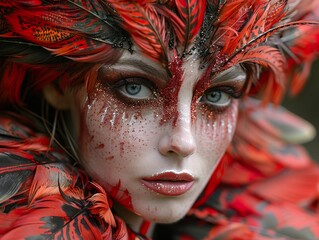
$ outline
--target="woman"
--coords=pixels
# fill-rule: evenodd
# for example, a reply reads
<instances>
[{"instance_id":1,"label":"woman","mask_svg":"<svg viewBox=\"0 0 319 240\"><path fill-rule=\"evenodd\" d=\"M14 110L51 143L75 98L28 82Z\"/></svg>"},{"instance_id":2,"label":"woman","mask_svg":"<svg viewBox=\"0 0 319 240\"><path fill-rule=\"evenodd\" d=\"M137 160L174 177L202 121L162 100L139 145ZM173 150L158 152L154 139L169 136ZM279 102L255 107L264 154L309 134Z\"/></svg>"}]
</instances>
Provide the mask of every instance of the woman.
<instances>
[{"instance_id":1,"label":"woman","mask_svg":"<svg viewBox=\"0 0 319 240\"><path fill-rule=\"evenodd\" d=\"M315 1L200 1L69 1L15 1L0 1L1 23L1 90L0 100L3 110L1 140L1 198L0 233L3 239L41 238L126 239L145 238L150 223L172 223L184 217L209 182L204 194L210 193L218 182L223 164L222 158L233 137L238 111L239 98L249 92L265 93L264 101L279 101L283 92L282 86L288 79L286 57L294 60L294 53L285 47L287 43L293 49L295 39L304 39L295 35L317 24L310 21L299 23L292 22L294 18L301 19L318 5ZM40 121L30 110L41 115ZM279 50L288 51L287 56ZM47 102L53 109L46 107Z\"/></svg>"}]
</instances>

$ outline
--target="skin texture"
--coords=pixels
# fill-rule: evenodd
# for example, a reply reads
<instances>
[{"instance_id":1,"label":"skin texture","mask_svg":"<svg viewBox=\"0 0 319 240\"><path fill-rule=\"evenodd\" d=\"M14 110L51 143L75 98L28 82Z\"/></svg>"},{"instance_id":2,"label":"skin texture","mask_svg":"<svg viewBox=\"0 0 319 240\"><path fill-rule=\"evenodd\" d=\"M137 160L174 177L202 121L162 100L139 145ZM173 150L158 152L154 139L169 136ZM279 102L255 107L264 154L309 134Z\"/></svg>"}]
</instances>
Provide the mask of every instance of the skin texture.
<instances>
[{"instance_id":1,"label":"skin texture","mask_svg":"<svg viewBox=\"0 0 319 240\"><path fill-rule=\"evenodd\" d=\"M97 84L94 91L88 95L85 87L68 92L74 126L75 138L79 145L81 162L84 168L94 180L101 184L115 201L116 211L133 227L139 218L153 222L168 223L177 221L185 215L205 186L229 144L233 135L236 122L238 101L232 97L241 92L246 78L239 74L238 69L236 74L227 74L221 77L207 77L205 70L199 68L199 62L194 55L175 65L173 75L168 74L165 68L137 54L124 54L118 63L112 66L103 66L99 71ZM188 173L194 177L194 185L185 193L178 196L168 196L157 193L149 189L141 182L142 178L153 176L168 171L179 173ZM136 81L141 88L136 95L129 94L136 91ZM206 81L205 87L196 83Z\"/></svg>"}]
</instances>

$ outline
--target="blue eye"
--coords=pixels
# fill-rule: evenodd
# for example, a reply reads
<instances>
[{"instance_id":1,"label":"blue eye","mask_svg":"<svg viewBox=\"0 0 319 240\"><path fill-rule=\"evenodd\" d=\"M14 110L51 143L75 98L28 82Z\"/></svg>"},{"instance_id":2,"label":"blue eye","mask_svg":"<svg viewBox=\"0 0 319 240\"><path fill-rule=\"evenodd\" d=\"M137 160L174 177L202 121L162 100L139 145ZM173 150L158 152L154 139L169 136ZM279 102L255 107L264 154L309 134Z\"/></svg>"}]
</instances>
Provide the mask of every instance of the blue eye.
<instances>
[{"instance_id":1,"label":"blue eye","mask_svg":"<svg viewBox=\"0 0 319 240\"><path fill-rule=\"evenodd\" d=\"M129 83L128 82L125 86L125 88L126 92L130 95L136 95L141 92L142 87L141 84Z\"/></svg>"},{"instance_id":2,"label":"blue eye","mask_svg":"<svg viewBox=\"0 0 319 240\"><path fill-rule=\"evenodd\" d=\"M216 103L221 100L222 96L222 92L218 91L211 91L213 92L209 92L207 95L206 93L206 97L207 101L214 103Z\"/></svg>"},{"instance_id":3,"label":"blue eye","mask_svg":"<svg viewBox=\"0 0 319 240\"><path fill-rule=\"evenodd\" d=\"M119 86L117 88L119 92L120 93L127 98L129 98L133 100L143 100L152 99L154 98L154 94L150 87L142 83L137 79L134 79L134 81L129 79L129 80L133 82L130 82L127 80Z\"/></svg>"},{"instance_id":4,"label":"blue eye","mask_svg":"<svg viewBox=\"0 0 319 240\"><path fill-rule=\"evenodd\" d=\"M225 92L218 90L209 90L204 94L200 100L202 102L204 102L210 105L218 106L219 107L223 107L227 106L231 103L231 99L232 99L231 95Z\"/></svg>"}]
</instances>

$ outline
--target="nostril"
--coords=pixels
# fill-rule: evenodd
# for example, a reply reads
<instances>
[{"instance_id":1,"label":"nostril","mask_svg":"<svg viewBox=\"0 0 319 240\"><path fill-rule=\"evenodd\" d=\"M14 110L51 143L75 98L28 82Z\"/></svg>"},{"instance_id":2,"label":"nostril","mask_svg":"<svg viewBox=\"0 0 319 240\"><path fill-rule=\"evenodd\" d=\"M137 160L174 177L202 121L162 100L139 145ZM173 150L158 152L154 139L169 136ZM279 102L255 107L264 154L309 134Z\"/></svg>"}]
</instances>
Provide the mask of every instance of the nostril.
<instances>
[{"instance_id":1,"label":"nostril","mask_svg":"<svg viewBox=\"0 0 319 240\"><path fill-rule=\"evenodd\" d=\"M189 136L185 136L185 132L182 134L175 131L176 132L173 132L169 135L164 136L160 139L159 146L159 152L164 155L171 154L176 154L183 157L186 157L193 154L196 150L196 145L194 140L193 137L190 132L187 135Z\"/></svg>"},{"instance_id":2,"label":"nostril","mask_svg":"<svg viewBox=\"0 0 319 240\"><path fill-rule=\"evenodd\" d=\"M194 153L196 149L196 145L192 136L191 137L191 133L189 133L187 137L176 134L177 135L172 136L171 147L171 151L172 151L184 157L186 157L193 154Z\"/></svg>"}]
</instances>

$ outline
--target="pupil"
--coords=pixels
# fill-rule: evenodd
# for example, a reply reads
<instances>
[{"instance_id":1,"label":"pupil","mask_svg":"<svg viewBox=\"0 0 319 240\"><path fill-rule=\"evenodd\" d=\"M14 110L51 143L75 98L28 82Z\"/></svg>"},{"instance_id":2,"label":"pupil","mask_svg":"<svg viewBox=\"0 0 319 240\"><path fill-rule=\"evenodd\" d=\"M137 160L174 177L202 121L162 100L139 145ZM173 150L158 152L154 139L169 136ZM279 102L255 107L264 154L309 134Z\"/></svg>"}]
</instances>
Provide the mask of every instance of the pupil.
<instances>
[{"instance_id":1,"label":"pupil","mask_svg":"<svg viewBox=\"0 0 319 240\"><path fill-rule=\"evenodd\" d=\"M221 92L214 91L212 92L209 94L208 93L207 99L208 101L213 102L218 102L221 98L222 95Z\"/></svg>"},{"instance_id":2,"label":"pupil","mask_svg":"<svg viewBox=\"0 0 319 240\"><path fill-rule=\"evenodd\" d=\"M141 89L141 85L139 84L129 83L131 84L127 84L125 87L126 91L131 95L135 95L139 93Z\"/></svg>"}]
</instances>

